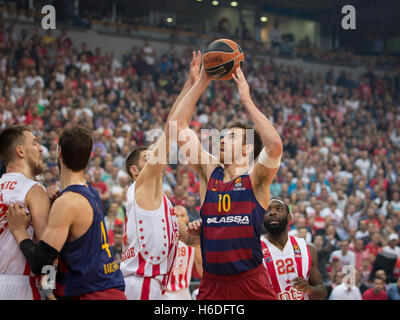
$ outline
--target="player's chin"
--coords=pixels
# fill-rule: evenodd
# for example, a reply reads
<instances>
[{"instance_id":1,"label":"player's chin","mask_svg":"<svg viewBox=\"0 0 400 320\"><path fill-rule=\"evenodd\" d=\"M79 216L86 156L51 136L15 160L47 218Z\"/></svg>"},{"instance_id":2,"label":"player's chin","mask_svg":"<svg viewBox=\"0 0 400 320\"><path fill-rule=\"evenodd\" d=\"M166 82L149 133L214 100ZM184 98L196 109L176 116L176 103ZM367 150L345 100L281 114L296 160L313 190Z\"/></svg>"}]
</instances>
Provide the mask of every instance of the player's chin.
<instances>
[{"instance_id":1,"label":"player's chin","mask_svg":"<svg viewBox=\"0 0 400 320\"><path fill-rule=\"evenodd\" d=\"M230 157L227 151L221 151L220 154L220 163L225 164L223 165L228 165L233 163L233 159L231 155Z\"/></svg>"}]
</instances>

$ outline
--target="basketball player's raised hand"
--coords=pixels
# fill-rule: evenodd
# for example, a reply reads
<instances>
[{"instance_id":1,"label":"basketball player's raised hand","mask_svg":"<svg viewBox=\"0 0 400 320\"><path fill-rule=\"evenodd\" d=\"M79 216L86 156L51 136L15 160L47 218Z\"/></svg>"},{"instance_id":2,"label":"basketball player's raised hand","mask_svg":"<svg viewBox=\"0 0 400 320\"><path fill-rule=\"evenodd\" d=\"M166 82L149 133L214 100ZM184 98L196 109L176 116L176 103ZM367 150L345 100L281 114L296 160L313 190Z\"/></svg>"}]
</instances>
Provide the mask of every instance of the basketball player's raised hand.
<instances>
[{"instance_id":1,"label":"basketball player's raised hand","mask_svg":"<svg viewBox=\"0 0 400 320\"><path fill-rule=\"evenodd\" d=\"M18 232L21 231L25 231L31 223L32 219L31 215L27 213L24 207L18 203L13 203L8 207L7 216L8 225L12 233Z\"/></svg>"},{"instance_id":2,"label":"basketball player's raised hand","mask_svg":"<svg viewBox=\"0 0 400 320\"><path fill-rule=\"evenodd\" d=\"M200 50L198 50L196 54L196 51L193 51L193 56L192 60L190 64L190 69L189 78L188 80L192 86L198 79L200 74L201 59L202 59Z\"/></svg>"},{"instance_id":3,"label":"basketball player's raised hand","mask_svg":"<svg viewBox=\"0 0 400 320\"><path fill-rule=\"evenodd\" d=\"M232 72L232 77L236 84L237 84L240 96L242 103L246 105L247 102L251 101L250 91L249 86L242 71L240 67L239 66L236 70L236 75Z\"/></svg>"}]
</instances>

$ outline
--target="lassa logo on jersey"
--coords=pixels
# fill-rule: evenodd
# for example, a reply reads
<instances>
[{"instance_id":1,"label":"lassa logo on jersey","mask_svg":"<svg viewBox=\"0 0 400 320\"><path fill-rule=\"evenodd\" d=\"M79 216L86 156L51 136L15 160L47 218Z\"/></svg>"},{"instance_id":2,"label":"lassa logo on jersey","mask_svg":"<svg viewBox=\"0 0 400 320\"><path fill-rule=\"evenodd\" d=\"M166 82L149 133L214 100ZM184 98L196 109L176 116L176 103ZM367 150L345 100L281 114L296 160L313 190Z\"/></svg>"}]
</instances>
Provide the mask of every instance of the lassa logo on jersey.
<instances>
[{"instance_id":1,"label":"lassa logo on jersey","mask_svg":"<svg viewBox=\"0 0 400 320\"><path fill-rule=\"evenodd\" d=\"M209 218L207 219L207 223L210 224L215 223L219 224L220 223L230 223L245 224L249 224L249 217L247 216L229 216L225 217L222 217L218 219L217 217Z\"/></svg>"}]
</instances>

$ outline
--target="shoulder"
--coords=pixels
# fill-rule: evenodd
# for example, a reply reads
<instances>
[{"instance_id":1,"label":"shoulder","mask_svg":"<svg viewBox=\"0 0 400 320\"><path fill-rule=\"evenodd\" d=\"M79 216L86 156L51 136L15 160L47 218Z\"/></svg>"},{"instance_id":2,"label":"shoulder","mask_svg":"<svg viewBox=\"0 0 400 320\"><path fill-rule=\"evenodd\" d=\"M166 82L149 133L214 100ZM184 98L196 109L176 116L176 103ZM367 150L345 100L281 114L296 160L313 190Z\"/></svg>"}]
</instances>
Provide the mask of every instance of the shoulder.
<instances>
[{"instance_id":1,"label":"shoulder","mask_svg":"<svg viewBox=\"0 0 400 320\"><path fill-rule=\"evenodd\" d=\"M44 186L34 181L33 185L29 191L27 195L28 196L32 196L32 195L36 196L40 196L45 195L47 196L47 192Z\"/></svg>"},{"instance_id":2,"label":"shoulder","mask_svg":"<svg viewBox=\"0 0 400 320\"><path fill-rule=\"evenodd\" d=\"M86 197L78 193L74 192L66 192L61 196L56 199L53 204L52 209L55 207L63 211L68 210L75 210L79 212L81 210L89 205L90 207L90 204L86 198Z\"/></svg>"}]
</instances>

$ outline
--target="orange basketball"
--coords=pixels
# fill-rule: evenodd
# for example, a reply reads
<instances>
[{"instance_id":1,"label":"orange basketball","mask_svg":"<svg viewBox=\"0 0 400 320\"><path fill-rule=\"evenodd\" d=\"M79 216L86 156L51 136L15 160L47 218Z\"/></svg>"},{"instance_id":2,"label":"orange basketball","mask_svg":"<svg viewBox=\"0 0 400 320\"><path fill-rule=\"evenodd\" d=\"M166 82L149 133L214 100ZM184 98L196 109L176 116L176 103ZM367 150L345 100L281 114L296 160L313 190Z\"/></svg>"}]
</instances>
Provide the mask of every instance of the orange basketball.
<instances>
[{"instance_id":1,"label":"orange basketball","mask_svg":"<svg viewBox=\"0 0 400 320\"><path fill-rule=\"evenodd\" d=\"M219 39L212 42L207 48L203 56L203 63L205 71L211 76L215 79L222 80L227 80L232 79L232 73L236 71L237 67L242 67L244 60L244 54L240 46L235 42L231 40L227 39Z\"/></svg>"}]
</instances>

